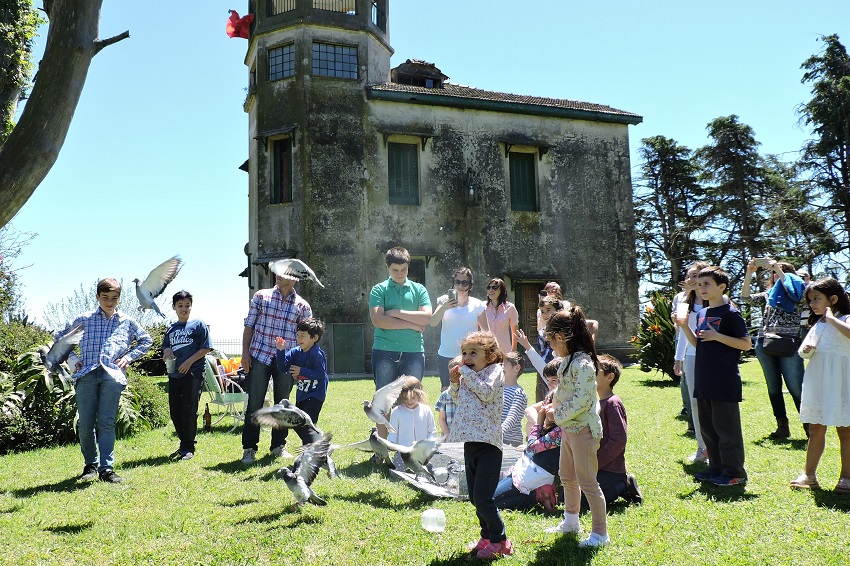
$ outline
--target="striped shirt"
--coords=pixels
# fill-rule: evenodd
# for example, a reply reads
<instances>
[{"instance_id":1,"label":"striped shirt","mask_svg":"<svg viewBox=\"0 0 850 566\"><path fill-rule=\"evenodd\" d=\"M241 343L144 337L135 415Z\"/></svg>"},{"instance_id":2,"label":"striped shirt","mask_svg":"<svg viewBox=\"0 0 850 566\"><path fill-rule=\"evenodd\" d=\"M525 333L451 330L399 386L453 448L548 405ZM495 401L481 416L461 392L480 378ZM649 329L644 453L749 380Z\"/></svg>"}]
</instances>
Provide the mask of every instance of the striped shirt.
<instances>
[{"instance_id":1,"label":"striped shirt","mask_svg":"<svg viewBox=\"0 0 850 566\"><path fill-rule=\"evenodd\" d=\"M276 285L274 288L259 290L252 298L248 315L245 319L244 325L253 329L253 335L249 351L251 356L263 364L270 365L274 364L277 352L274 339L279 336L285 340L290 348L296 344L296 335L298 322L313 315L310 305L292 289L288 296L284 298Z\"/></svg>"},{"instance_id":2,"label":"striped shirt","mask_svg":"<svg viewBox=\"0 0 850 566\"><path fill-rule=\"evenodd\" d=\"M82 368L71 377L76 380L102 366L119 382L126 385L127 381L124 371L119 368L115 362L123 357L132 362L141 357L151 348L153 341L149 334L135 321L119 309L108 319L102 309L99 308L88 314L80 316L64 329L56 333L55 338L60 338L72 327L81 322L84 330L80 345Z\"/></svg>"},{"instance_id":3,"label":"striped shirt","mask_svg":"<svg viewBox=\"0 0 850 566\"><path fill-rule=\"evenodd\" d=\"M521 424L527 404L527 397L522 387L518 385L506 385L504 388L504 403L501 416L502 422L503 443L513 446L520 446L523 442L523 432Z\"/></svg>"}]
</instances>

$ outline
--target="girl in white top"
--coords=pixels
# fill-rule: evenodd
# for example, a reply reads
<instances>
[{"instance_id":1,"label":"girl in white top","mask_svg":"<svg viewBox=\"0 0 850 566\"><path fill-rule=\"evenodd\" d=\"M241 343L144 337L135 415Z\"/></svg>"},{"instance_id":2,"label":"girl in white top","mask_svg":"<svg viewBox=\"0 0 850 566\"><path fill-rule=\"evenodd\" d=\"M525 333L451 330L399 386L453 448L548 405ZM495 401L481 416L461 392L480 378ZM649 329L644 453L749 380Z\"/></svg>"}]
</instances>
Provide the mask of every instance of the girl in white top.
<instances>
[{"instance_id":1,"label":"girl in white top","mask_svg":"<svg viewBox=\"0 0 850 566\"><path fill-rule=\"evenodd\" d=\"M496 278L491 278L487 286L487 305L486 314L490 332L495 336L500 350L504 353L516 350L516 339L514 334L518 327L518 312L514 304L507 301L507 288L503 280Z\"/></svg>"},{"instance_id":2,"label":"girl in white top","mask_svg":"<svg viewBox=\"0 0 850 566\"><path fill-rule=\"evenodd\" d=\"M389 432L387 439L391 442L404 446L411 446L418 441L437 437L436 425L433 413L427 401L427 396L421 387L421 383L417 378L405 375L406 379L405 384L398 398L398 405L393 408L390 418L390 423L396 432Z\"/></svg>"},{"instance_id":3,"label":"girl in white top","mask_svg":"<svg viewBox=\"0 0 850 566\"><path fill-rule=\"evenodd\" d=\"M789 485L793 489L819 488L816 470L825 447L826 426L835 426L839 438L841 467L840 478L835 488L837 493L850 493L850 315L850 299L840 283L831 277L812 283L805 292L805 298L811 312L809 319L811 330L801 346L800 353L806 357L810 356L803 382L800 411L801 421L809 424L809 436L804 472Z\"/></svg>"},{"instance_id":4,"label":"girl in white top","mask_svg":"<svg viewBox=\"0 0 850 566\"><path fill-rule=\"evenodd\" d=\"M449 385L449 376L448 365L451 360L461 354L460 344L463 338L479 329L489 330L486 313L486 304L482 301L469 295L473 285L474 279L472 270L466 267L459 267L452 272L452 290L456 292L458 299L450 299L448 294L437 298L437 307L431 317L430 326L435 327L442 323L437 365L440 373L441 387L445 390Z\"/></svg>"},{"instance_id":5,"label":"girl in white top","mask_svg":"<svg viewBox=\"0 0 850 566\"><path fill-rule=\"evenodd\" d=\"M685 336L682 328L677 326L678 338L676 351L674 359L674 372L686 381L689 403L697 445L697 451L686 459L687 463L708 463L705 444L701 435L697 402L693 395L695 367L695 347L691 345ZM703 308L703 301L697 298L697 290L698 276L701 269L709 266L708 262L698 261L688 266L683 292L676 296L677 302L674 298L673 317L676 313L676 305L680 302L686 302L688 306L688 326L696 333L697 315Z\"/></svg>"}]
</instances>

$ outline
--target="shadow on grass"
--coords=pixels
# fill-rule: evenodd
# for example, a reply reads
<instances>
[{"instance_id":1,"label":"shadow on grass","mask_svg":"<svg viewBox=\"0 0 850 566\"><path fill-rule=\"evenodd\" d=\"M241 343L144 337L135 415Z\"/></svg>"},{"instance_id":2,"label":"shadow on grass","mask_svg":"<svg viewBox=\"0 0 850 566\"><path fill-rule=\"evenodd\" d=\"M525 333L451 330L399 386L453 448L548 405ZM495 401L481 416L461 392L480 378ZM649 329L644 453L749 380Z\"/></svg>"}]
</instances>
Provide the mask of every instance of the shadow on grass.
<instances>
[{"instance_id":1,"label":"shadow on grass","mask_svg":"<svg viewBox=\"0 0 850 566\"><path fill-rule=\"evenodd\" d=\"M353 478L362 478L370 476L374 473L379 472L386 474L388 477L389 466L385 464L376 464L372 462L371 457L365 461L354 464L350 464L345 467L338 467L337 469L338 473L342 476Z\"/></svg>"},{"instance_id":2,"label":"shadow on grass","mask_svg":"<svg viewBox=\"0 0 850 566\"><path fill-rule=\"evenodd\" d=\"M232 508L251 504L256 503L260 500L257 499L240 499L230 502L223 502L217 503L223 507L230 507Z\"/></svg>"},{"instance_id":3,"label":"shadow on grass","mask_svg":"<svg viewBox=\"0 0 850 566\"><path fill-rule=\"evenodd\" d=\"M231 474L248 470L251 467L241 463L240 458L230 462L222 462L212 466L205 466L204 469L228 474Z\"/></svg>"},{"instance_id":4,"label":"shadow on grass","mask_svg":"<svg viewBox=\"0 0 850 566\"><path fill-rule=\"evenodd\" d=\"M528 564L538 566L574 566L585 565L591 563L595 554L601 549L590 548L586 549L578 547L578 540L577 535L551 535L553 540L532 541L541 548Z\"/></svg>"},{"instance_id":5,"label":"shadow on grass","mask_svg":"<svg viewBox=\"0 0 850 566\"><path fill-rule=\"evenodd\" d=\"M753 442L753 444L765 448L776 447L788 450L801 450L805 451L808 443L807 439L778 438L772 438L768 435L761 438Z\"/></svg>"},{"instance_id":6,"label":"shadow on grass","mask_svg":"<svg viewBox=\"0 0 850 566\"><path fill-rule=\"evenodd\" d=\"M44 484L27 488L12 490L11 492L15 497L24 498L31 497L41 492L64 492L68 493L86 488L94 482L80 482L76 476L56 482Z\"/></svg>"},{"instance_id":7,"label":"shadow on grass","mask_svg":"<svg viewBox=\"0 0 850 566\"><path fill-rule=\"evenodd\" d=\"M381 509L395 509L397 506L389 496L383 491L376 490L371 492L350 492L346 494L334 496L334 499L358 503Z\"/></svg>"},{"instance_id":8,"label":"shadow on grass","mask_svg":"<svg viewBox=\"0 0 850 566\"><path fill-rule=\"evenodd\" d=\"M73 524L53 526L42 529L57 534L78 534L90 528L94 525L94 522L88 520L88 522Z\"/></svg>"},{"instance_id":9,"label":"shadow on grass","mask_svg":"<svg viewBox=\"0 0 850 566\"><path fill-rule=\"evenodd\" d=\"M123 462L121 462L121 469L131 469L140 467L159 466L165 464L172 463L171 457L170 459L168 455L163 455L159 456L156 456Z\"/></svg>"},{"instance_id":10,"label":"shadow on grass","mask_svg":"<svg viewBox=\"0 0 850 566\"><path fill-rule=\"evenodd\" d=\"M669 379L645 379L639 381L640 385L647 387L666 388L679 388L679 384L676 383Z\"/></svg>"},{"instance_id":11,"label":"shadow on grass","mask_svg":"<svg viewBox=\"0 0 850 566\"><path fill-rule=\"evenodd\" d=\"M839 494L829 490L811 490L812 496L817 506L847 513L850 512L850 497L846 494Z\"/></svg>"},{"instance_id":12,"label":"shadow on grass","mask_svg":"<svg viewBox=\"0 0 850 566\"><path fill-rule=\"evenodd\" d=\"M324 520L320 517L302 514L296 507L292 512L299 512L299 515L293 520L278 527L270 527L269 530L276 530L280 528L287 529L294 529L302 526L303 525L320 525L324 524Z\"/></svg>"},{"instance_id":13,"label":"shadow on grass","mask_svg":"<svg viewBox=\"0 0 850 566\"><path fill-rule=\"evenodd\" d=\"M761 496L755 493L747 492L745 486L719 487L707 482L703 483L695 483L693 489L685 493L681 493L677 495L678 499L683 500L691 499L693 495L699 492L706 496L709 501L730 502L746 501L756 499Z\"/></svg>"},{"instance_id":14,"label":"shadow on grass","mask_svg":"<svg viewBox=\"0 0 850 566\"><path fill-rule=\"evenodd\" d=\"M22 509L23 505L20 503L16 503L14 504L7 507L9 508L4 508L0 509L0 514L11 514L16 512Z\"/></svg>"}]
</instances>

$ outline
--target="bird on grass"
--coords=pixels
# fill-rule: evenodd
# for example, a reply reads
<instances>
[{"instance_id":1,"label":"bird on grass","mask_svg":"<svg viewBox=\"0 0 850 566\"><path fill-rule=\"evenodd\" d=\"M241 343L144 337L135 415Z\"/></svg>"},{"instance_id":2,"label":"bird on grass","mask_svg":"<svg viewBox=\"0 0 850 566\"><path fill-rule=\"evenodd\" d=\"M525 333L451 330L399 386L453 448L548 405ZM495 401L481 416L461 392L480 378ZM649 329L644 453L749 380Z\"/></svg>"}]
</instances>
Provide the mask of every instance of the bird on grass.
<instances>
[{"instance_id":1,"label":"bird on grass","mask_svg":"<svg viewBox=\"0 0 850 566\"><path fill-rule=\"evenodd\" d=\"M383 425L390 431L395 432L395 428L390 425L388 418L392 408L396 404L408 378L403 376L376 391L371 402L367 400L363 400L363 409L369 419L378 424Z\"/></svg>"},{"instance_id":2,"label":"bird on grass","mask_svg":"<svg viewBox=\"0 0 850 566\"><path fill-rule=\"evenodd\" d=\"M372 427L370 435L366 440L343 446L340 448L351 448L367 452L372 452L392 467L395 468L393 462L386 444L381 442L376 428Z\"/></svg>"},{"instance_id":3,"label":"bird on grass","mask_svg":"<svg viewBox=\"0 0 850 566\"><path fill-rule=\"evenodd\" d=\"M60 364L66 360L73 349L80 342L84 332L82 323L78 323L72 327L62 336L53 343L49 349L44 346L40 347L38 351L43 365L50 375L55 375L60 374L68 378L67 373Z\"/></svg>"},{"instance_id":4,"label":"bird on grass","mask_svg":"<svg viewBox=\"0 0 850 566\"><path fill-rule=\"evenodd\" d=\"M391 467L395 468L389 451L395 451L401 458L406 468L414 473L417 479L421 474L436 484L437 480L427 465L441 443L436 439L427 439L418 441L411 446L405 446L393 443L380 437L377 433L377 429L373 427L370 436L367 440L345 446L346 447L374 453L382 457Z\"/></svg>"},{"instance_id":5,"label":"bird on grass","mask_svg":"<svg viewBox=\"0 0 850 566\"><path fill-rule=\"evenodd\" d=\"M136 295L140 304L139 311L151 309L164 318L166 317L160 310L155 300L164 290L169 283L177 276L183 264L182 259L178 256L174 256L153 269L142 283L138 278L134 279Z\"/></svg>"},{"instance_id":6,"label":"bird on grass","mask_svg":"<svg viewBox=\"0 0 850 566\"><path fill-rule=\"evenodd\" d=\"M309 266L299 259L293 258L288 258L275 261L269 265L270 270L279 276L293 280L302 281L306 279L310 279L324 289L324 285L320 282L315 273Z\"/></svg>"},{"instance_id":7,"label":"bird on grass","mask_svg":"<svg viewBox=\"0 0 850 566\"><path fill-rule=\"evenodd\" d=\"M303 506L308 502L317 505L323 506L328 504L312 490L311 485L318 474L319 469L325 465L330 451L331 433L325 433L316 441L303 447L302 451L295 460L291 468L285 467L278 471L278 475L282 477L289 490L294 494L296 505Z\"/></svg>"}]
</instances>

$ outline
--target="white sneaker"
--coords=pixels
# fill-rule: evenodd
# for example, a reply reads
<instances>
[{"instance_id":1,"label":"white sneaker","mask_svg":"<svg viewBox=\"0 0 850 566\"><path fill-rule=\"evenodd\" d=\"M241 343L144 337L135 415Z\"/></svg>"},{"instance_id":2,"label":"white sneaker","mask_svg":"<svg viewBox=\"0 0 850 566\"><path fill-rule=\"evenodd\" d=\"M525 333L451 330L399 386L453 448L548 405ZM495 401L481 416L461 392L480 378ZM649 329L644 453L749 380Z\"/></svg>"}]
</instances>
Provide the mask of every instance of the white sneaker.
<instances>
[{"instance_id":1,"label":"white sneaker","mask_svg":"<svg viewBox=\"0 0 850 566\"><path fill-rule=\"evenodd\" d=\"M240 463L248 465L253 464L255 461L256 450L248 448L244 450L242 459Z\"/></svg>"},{"instance_id":2,"label":"white sneaker","mask_svg":"<svg viewBox=\"0 0 850 566\"><path fill-rule=\"evenodd\" d=\"M686 458L686 463L691 464L697 463L700 464L708 464L709 462L706 450L697 449L695 453L691 455Z\"/></svg>"},{"instance_id":3,"label":"white sneaker","mask_svg":"<svg viewBox=\"0 0 850 566\"><path fill-rule=\"evenodd\" d=\"M609 536L605 535L601 535L594 532L590 532L592 533L584 540L579 543L579 547L589 548L592 547L604 547L610 545L610 540Z\"/></svg>"},{"instance_id":4,"label":"white sneaker","mask_svg":"<svg viewBox=\"0 0 850 566\"><path fill-rule=\"evenodd\" d=\"M285 446L279 446L269 451L274 458L279 458L290 459L294 456L286 450Z\"/></svg>"},{"instance_id":5,"label":"white sneaker","mask_svg":"<svg viewBox=\"0 0 850 566\"><path fill-rule=\"evenodd\" d=\"M545 529L546 533L560 534L573 533L577 533L581 532L581 527L577 520L573 520L564 518L556 526Z\"/></svg>"}]
</instances>

